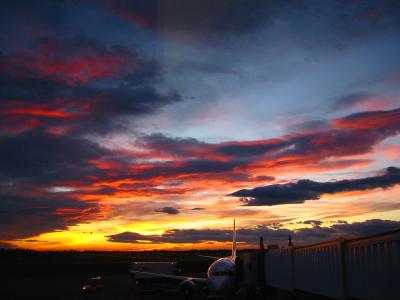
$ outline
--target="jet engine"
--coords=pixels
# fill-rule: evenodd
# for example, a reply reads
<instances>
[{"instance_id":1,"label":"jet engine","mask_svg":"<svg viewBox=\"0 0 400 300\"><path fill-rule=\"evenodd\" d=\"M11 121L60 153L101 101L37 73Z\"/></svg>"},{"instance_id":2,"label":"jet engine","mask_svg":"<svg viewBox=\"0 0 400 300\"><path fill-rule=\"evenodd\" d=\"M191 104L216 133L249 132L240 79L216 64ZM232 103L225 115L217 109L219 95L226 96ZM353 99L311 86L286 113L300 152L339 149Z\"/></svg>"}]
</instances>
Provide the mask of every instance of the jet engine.
<instances>
[{"instance_id":1,"label":"jet engine","mask_svg":"<svg viewBox=\"0 0 400 300\"><path fill-rule=\"evenodd\" d=\"M178 287L178 292L183 295L184 295L185 299L189 299L198 289L198 287L196 283L191 280L188 279L181 282Z\"/></svg>"}]
</instances>

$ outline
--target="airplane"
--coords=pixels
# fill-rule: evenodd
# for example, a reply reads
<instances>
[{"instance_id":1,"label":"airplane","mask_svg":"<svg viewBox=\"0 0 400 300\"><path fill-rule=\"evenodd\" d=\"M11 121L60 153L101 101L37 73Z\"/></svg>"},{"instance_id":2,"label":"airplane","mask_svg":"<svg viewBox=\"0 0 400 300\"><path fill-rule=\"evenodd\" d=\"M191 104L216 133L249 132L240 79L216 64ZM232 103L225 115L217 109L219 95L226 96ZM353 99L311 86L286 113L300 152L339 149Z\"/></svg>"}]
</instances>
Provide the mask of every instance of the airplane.
<instances>
[{"instance_id":1,"label":"airplane","mask_svg":"<svg viewBox=\"0 0 400 300\"><path fill-rule=\"evenodd\" d=\"M181 276L169 274L164 274L131 270L130 273L135 276L136 275L152 280L153 279L163 279L179 283L178 290L181 293L188 299L201 289L201 287L205 287L209 293L209 296L217 296L228 297L235 293L237 273L236 236L235 219L233 225L233 231L232 252L230 256L221 258L209 256L206 257L217 259L209 266L206 278L198 278Z\"/></svg>"}]
</instances>

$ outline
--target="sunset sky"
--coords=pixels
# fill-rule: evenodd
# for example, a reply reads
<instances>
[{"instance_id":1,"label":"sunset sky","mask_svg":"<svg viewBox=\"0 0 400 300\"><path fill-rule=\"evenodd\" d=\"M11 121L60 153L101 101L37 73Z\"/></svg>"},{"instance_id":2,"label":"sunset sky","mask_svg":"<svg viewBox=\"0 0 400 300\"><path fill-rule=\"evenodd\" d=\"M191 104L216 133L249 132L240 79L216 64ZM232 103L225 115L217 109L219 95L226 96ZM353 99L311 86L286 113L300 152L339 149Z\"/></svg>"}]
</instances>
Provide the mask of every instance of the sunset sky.
<instances>
[{"instance_id":1,"label":"sunset sky","mask_svg":"<svg viewBox=\"0 0 400 300\"><path fill-rule=\"evenodd\" d=\"M290 1L222 0L50 1L1 1L0 15L0 247L45 250L78 250L217 249L230 247L232 220L236 218L240 248L256 245L261 235L267 243L286 244L289 234L297 244L378 233L400 227L400 2L395 0L370 1L366 0Z\"/></svg>"}]
</instances>

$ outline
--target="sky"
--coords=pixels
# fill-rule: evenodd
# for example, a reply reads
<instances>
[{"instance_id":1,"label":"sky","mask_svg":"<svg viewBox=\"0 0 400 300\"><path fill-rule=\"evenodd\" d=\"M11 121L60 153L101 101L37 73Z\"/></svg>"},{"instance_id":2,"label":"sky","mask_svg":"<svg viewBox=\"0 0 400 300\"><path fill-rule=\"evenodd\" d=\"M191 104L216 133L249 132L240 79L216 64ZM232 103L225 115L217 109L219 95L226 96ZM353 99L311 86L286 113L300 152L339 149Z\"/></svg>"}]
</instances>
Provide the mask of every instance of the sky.
<instances>
[{"instance_id":1,"label":"sky","mask_svg":"<svg viewBox=\"0 0 400 300\"><path fill-rule=\"evenodd\" d=\"M344 237L351 238L400 228L400 3L394 0L264 1L236 0L38 1L1 1L0 25L0 247L42 250L151 250L224 249L230 246L233 218L236 218L240 247L253 247L262 235L266 244L286 244L289 234L297 245Z\"/></svg>"}]
</instances>

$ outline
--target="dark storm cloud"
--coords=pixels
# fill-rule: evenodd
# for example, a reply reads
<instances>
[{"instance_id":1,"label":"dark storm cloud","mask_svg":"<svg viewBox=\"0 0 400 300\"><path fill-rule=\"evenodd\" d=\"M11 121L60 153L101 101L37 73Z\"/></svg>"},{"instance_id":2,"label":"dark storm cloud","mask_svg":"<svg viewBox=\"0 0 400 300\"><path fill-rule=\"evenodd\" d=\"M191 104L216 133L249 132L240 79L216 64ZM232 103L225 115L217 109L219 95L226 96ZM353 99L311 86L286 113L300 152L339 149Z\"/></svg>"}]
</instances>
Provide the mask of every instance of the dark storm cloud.
<instances>
[{"instance_id":1,"label":"dark storm cloud","mask_svg":"<svg viewBox=\"0 0 400 300\"><path fill-rule=\"evenodd\" d=\"M150 135L142 136L140 141L145 146L149 148L160 152L161 153L170 154L174 156L181 156L188 157L198 155L202 151L204 147L209 145L211 145L200 141L194 138L177 138L166 135L159 133Z\"/></svg>"},{"instance_id":2,"label":"dark storm cloud","mask_svg":"<svg viewBox=\"0 0 400 300\"><path fill-rule=\"evenodd\" d=\"M241 162L236 161L232 161L226 162L214 160L190 160L185 163L181 168L178 168L179 171L185 174L188 173L204 173L225 172L232 171L235 167L241 164Z\"/></svg>"},{"instance_id":3,"label":"dark storm cloud","mask_svg":"<svg viewBox=\"0 0 400 300\"><path fill-rule=\"evenodd\" d=\"M121 127L121 117L151 113L167 104L181 100L176 91L160 93L153 87L160 79L159 69L155 61L141 59L134 50L117 43L104 42L87 36L84 30L75 29L80 34L74 34L73 26L68 26L63 17L70 18L73 13L72 7L66 2L55 4L50 1L39 4L27 0L25 7L32 7L32 11L38 12L38 19L26 18L33 28L29 35L22 39L25 43L17 46L9 41L0 45L0 99L6 101L7 107L0 107L3 111L23 107L29 110L33 104L52 104L57 98L65 101L58 106L73 106L75 131L105 131ZM32 117L27 115L15 117L11 114L1 116L3 123L13 123L14 128L20 123L36 122L41 121L42 125L63 125L70 124L71 120L46 118L39 116ZM2 5L4 17L2 21L6 23L25 14L20 5ZM42 31L41 27L54 29L57 19L52 17L59 14L60 27L68 27L68 34L56 34L51 30ZM74 9L89 9L83 5L77 5ZM25 26L18 26L18 31L25 31ZM54 22L53 26L46 26L47 22Z\"/></svg>"},{"instance_id":4,"label":"dark storm cloud","mask_svg":"<svg viewBox=\"0 0 400 300\"><path fill-rule=\"evenodd\" d=\"M384 137L394 134L391 132L381 132L373 128L369 132L363 131L330 130L293 137L290 141L291 146L279 152L279 156L285 157L294 155L298 157L312 155L316 158L319 156L324 157L337 157L355 154L359 154L368 152L372 150L372 146L384 139Z\"/></svg>"},{"instance_id":5,"label":"dark storm cloud","mask_svg":"<svg viewBox=\"0 0 400 300\"><path fill-rule=\"evenodd\" d=\"M269 152L282 149L290 145L290 141L281 140L275 142L262 144L262 143L257 144L257 143L251 145L245 143L241 144L240 143L227 145L222 145L217 148L216 152L226 155L233 156L243 157L244 156L248 157L249 156L257 156Z\"/></svg>"},{"instance_id":6,"label":"dark storm cloud","mask_svg":"<svg viewBox=\"0 0 400 300\"><path fill-rule=\"evenodd\" d=\"M16 135L8 135L0 136L0 177L3 180L14 180L18 182L31 182L46 183L58 180L82 180L85 176L98 174L98 170L89 163L90 160L98 159L104 155L109 154L108 152L102 149L96 144L82 138L70 136L52 136L39 131L31 131Z\"/></svg>"},{"instance_id":7,"label":"dark storm cloud","mask_svg":"<svg viewBox=\"0 0 400 300\"><path fill-rule=\"evenodd\" d=\"M137 236L137 233L133 232L125 232L125 233L107 236L110 241L116 242L135 243L139 239L140 239L157 243L190 243L206 241L210 240L215 241L228 241L232 239L232 232L228 230L208 229L201 230L191 229L186 229L182 230L178 229L171 229L173 230L168 230L161 235L143 235Z\"/></svg>"},{"instance_id":8,"label":"dark storm cloud","mask_svg":"<svg viewBox=\"0 0 400 300\"><path fill-rule=\"evenodd\" d=\"M134 232L123 232L118 234L107 236L108 240L112 242L117 242L138 243L144 243L148 242L157 243L155 240L157 236L155 235L144 235Z\"/></svg>"},{"instance_id":9,"label":"dark storm cloud","mask_svg":"<svg viewBox=\"0 0 400 300\"><path fill-rule=\"evenodd\" d=\"M121 87L96 89L96 94L100 95L98 100L88 112L83 114L81 118L78 118L77 123L81 123L80 131L84 132L96 132L105 133L127 127L129 117L154 113L164 106L176 102L181 101L180 95L175 91L171 91L166 94L161 94L152 87L148 86L134 87L127 85Z\"/></svg>"},{"instance_id":10,"label":"dark storm cloud","mask_svg":"<svg viewBox=\"0 0 400 300\"><path fill-rule=\"evenodd\" d=\"M376 176L358 179L343 180L332 182L317 182L310 180L300 180L293 183L281 184L277 184L251 189L242 189L231 194L229 196L240 197L242 202L250 206L291 204L302 203L307 200L318 200L324 194L333 194L341 192L360 191L378 188L388 188L400 183L400 169L395 167L388 167L383 175Z\"/></svg>"},{"instance_id":11,"label":"dark storm cloud","mask_svg":"<svg viewBox=\"0 0 400 300\"><path fill-rule=\"evenodd\" d=\"M0 99L4 100L0 108L6 113L1 116L4 122L26 123L34 118L29 114L41 104L41 109L61 109L65 106L73 116L69 119L35 115L35 121L43 121L41 125L74 125L74 130L79 132L104 132L117 128L126 123L122 119L126 117L153 113L163 106L181 100L180 96L176 91L158 92L154 86L160 79L159 68L155 62L140 59L135 52L119 45L109 46L82 34L69 38L37 38L31 46L23 51L5 54L0 52ZM25 110L24 116L20 111L16 117L15 108Z\"/></svg>"},{"instance_id":12,"label":"dark storm cloud","mask_svg":"<svg viewBox=\"0 0 400 300\"><path fill-rule=\"evenodd\" d=\"M255 180L260 181L271 181L275 180L275 177L271 176L259 175L260 176L256 176L255 179Z\"/></svg>"},{"instance_id":13,"label":"dark storm cloud","mask_svg":"<svg viewBox=\"0 0 400 300\"><path fill-rule=\"evenodd\" d=\"M312 228L302 228L294 231L273 226L269 226L261 225L254 228L237 230L238 242L257 243L260 236L264 237L265 243L286 243L289 235L293 237L295 244L301 244L319 242L340 237L346 237L351 238L380 233L400 228L400 222L387 220L374 219L361 222L357 222L349 224L345 223L334 224L330 227L313 226ZM139 240L143 240L147 243L196 243L209 241L224 242L230 242L232 239L232 230L210 229L172 229L165 232L161 235L143 235L133 232L128 232L107 236L109 241L113 242L130 243L140 243Z\"/></svg>"},{"instance_id":14,"label":"dark storm cloud","mask_svg":"<svg viewBox=\"0 0 400 300\"><path fill-rule=\"evenodd\" d=\"M96 202L88 201L81 201L71 198L55 198L43 196L36 197L18 196L0 193L0 234L3 239L11 239L24 238L47 232L58 230L65 230L69 226L93 220L99 217L100 208Z\"/></svg>"},{"instance_id":15,"label":"dark storm cloud","mask_svg":"<svg viewBox=\"0 0 400 300\"><path fill-rule=\"evenodd\" d=\"M340 223L332 225L333 230L336 231L336 235L349 236L363 236L371 234L376 234L393 230L400 229L400 222L396 221L376 219L371 219L373 220L368 220L364 222L346 223L342 221L337 221Z\"/></svg>"},{"instance_id":16,"label":"dark storm cloud","mask_svg":"<svg viewBox=\"0 0 400 300\"><path fill-rule=\"evenodd\" d=\"M99 102L99 106L94 108L95 113L121 115L144 114L153 112L157 110L159 106L177 101L179 97L178 93L174 93L164 96L157 93L153 88L147 86L145 87L131 89L127 87L117 88L112 90L104 91L105 99Z\"/></svg>"},{"instance_id":17,"label":"dark storm cloud","mask_svg":"<svg viewBox=\"0 0 400 300\"><path fill-rule=\"evenodd\" d=\"M85 192L86 191L80 191L79 194L97 195L112 195L119 191L117 188L105 187L101 187L97 189Z\"/></svg>"},{"instance_id":18,"label":"dark storm cloud","mask_svg":"<svg viewBox=\"0 0 400 300\"><path fill-rule=\"evenodd\" d=\"M32 78L48 78L57 81L65 82L71 85L88 82L88 81L100 78L110 78L129 74L134 70L139 68L141 62L135 52L124 47L116 45L112 46L107 46L98 41L89 38L83 34L78 34L71 38L64 38L42 37L33 40L32 44L29 48L22 51L0 55L0 61L1 69L9 74L18 75L19 77Z\"/></svg>"},{"instance_id":19,"label":"dark storm cloud","mask_svg":"<svg viewBox=\"0 0 400 300\"><path fill-rule=\"evenodd\" d=\"M155 164L153 168L144 170L132 176L133 178L142 180L151 178L156 177L174 177L178 175L197 176L204 176L205 174L209 174L206 176L211 176L210 179L214 176L219 176L219 174L224 174L231 171L238 166L245 165L246 162L242 161L234 161L236 160L228 161L208 160L204 159L204 160L199 159L197 160L190 160L182 162L171 162ZM239 178L234 174L233 178L243 179L241 174L239 174ZM248 175L244 175L246 179ZM131 167L134 169L134 166Z\"/></svg>"},{"instance_id":20,"label":"dark storm cloud","mask_svg":"<svg viewBox=\"0 0 400 300\"><path fill-rule=\"evenodd\" d=\"M232 232L228 230L208 229L199 230L193 229L171 229L173 230L168 230L161 235L160 240L164 242L177 243L190 243L201 242L210 240L223 242L224 241L228 241L232 239Z\"/></svg>"},{"instance_id":21,"label":"dark storm cloud","mask_svg":"<svg viewBox=\"0 0 400 300\"><path fill-rule=\"evenodd\" d=\"M178 214L179 214L179 210L173 207L167 206L166 207L162 207L162 208L155 209L155 212L159 212L173 215Z\"/></svg>"}]
</instances>

